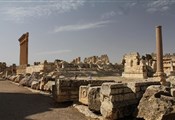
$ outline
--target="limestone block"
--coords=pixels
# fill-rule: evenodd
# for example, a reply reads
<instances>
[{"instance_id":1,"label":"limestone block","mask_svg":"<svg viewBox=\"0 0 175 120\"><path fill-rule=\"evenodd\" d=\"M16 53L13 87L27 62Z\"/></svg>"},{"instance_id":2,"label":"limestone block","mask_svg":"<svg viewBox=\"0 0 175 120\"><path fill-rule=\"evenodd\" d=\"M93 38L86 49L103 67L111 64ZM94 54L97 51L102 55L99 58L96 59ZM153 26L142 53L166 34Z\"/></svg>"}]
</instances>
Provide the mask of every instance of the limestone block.
<instances>
[{"instance_id":1,"label":"limestone block","mask_svg":"<svg viewBox=\"0 0 175 120\"><path fill-rule=\"evenodd\" d=\"M88 91L89 87L90 86L80 86L79 91L79 102L81 102L83 104L88 105L88 97L89 89Z\"/></svg>"},{"instance_id":2,"label":"limestone block","mask_svg":"<svg viewBox=\"0 0 175 120\"><path fill-rule=\"evenodd\" d=\"M120 118L120 111L116 108L115 110L112 103L108 101L104 101L101 103L100 112L102 115L104 119L108 119L112 120Z\"/></svg>"},{"instance_id":3,"label":"limestone block","mask_svg":"<svg viewBox=\"0 0 175 120\"><path fill-rule=\"evenodd\" d=\"M117 95L112 95L108 98L111 98L109 99L112 103L117 102L122 102L124 100L124 96L121 94Z\"/></svg>"},{"instance_id":4,"label":"limestone block","mask_svg":"<svg viewBox=\"0 0 175 120\"><path fill-rule=\"evenodd\" d=\"M101 104L100 111L102 115L104 118L105 119L114 120L126 117L127 116L131 116L133 113L136 107L136 105L137 101L135 100L127 101L112 103L112 102L107 100L106 98Z\"/></svg>"},{"instance_id":5,"label":"limestone block","mask_svg":"<svg viewBox=\"0 0 175 120\"><path fill-rule=\"evenodd\" d=\"M101 87L99 86L95 86L97 87L91 87L89 88L88 99L88 107L91 111L100 112L100 108L101 104L100 99L100 91Z\"/></svg>"},{"instance_id":6,"label":"limestone block","mask_svg":"<svg viewBox=\"0 0 175 120\"><path fill-rule=\"evenodd\" d=\"M102 94L107 96L115 94L119 94L124 92L124 89L122 89L126 87L126 84L124 83L114 83L110 82L112 83L103 83L101 88L101 92Z\"/></svg>"},{"instance_id":7,"label":"limestone block","mask_svg":"<svg viewBox=\"0 0 175 120\"><path fill-rule=\"evenodd\" d=\"M129 94L124 94L123 97L124 101L136 99L136 97L134 93L127 93Z\"/></svg>"}]
</instances>

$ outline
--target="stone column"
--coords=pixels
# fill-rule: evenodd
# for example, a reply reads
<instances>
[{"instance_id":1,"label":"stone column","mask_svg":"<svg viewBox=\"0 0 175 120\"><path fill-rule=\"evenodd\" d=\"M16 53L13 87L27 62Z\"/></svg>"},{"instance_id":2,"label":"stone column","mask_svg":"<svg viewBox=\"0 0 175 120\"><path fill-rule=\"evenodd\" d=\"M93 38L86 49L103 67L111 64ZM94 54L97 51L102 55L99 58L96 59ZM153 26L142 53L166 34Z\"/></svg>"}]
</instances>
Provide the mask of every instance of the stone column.
<instances>
[{"instance_id":1,"label":"stone column","mask_svg":"<svg viewBox=\"0 0 175 120\"><path fill-rule=\"evenodd\" d=\"M20 65L27 65L28 63L28 39L29 33L28 32L24 34L19 38L20 46Z\"/></svg>"},{"instance_id":2,"label":"stone column","mask_svg":"<svg viewBox=\"0 0 175 120\"><path fill-rule=\"evenodd\" d=\"M157 26L156 29L156 51L157 55L156 53L157 61L157 72L158 74L162 74L164 72L163 67L163 53L162 38L162 33L161 26Z\"/></svg>"},{"instance_id":3,"label":"stone column","mask_svg":"<svg viewBox=\"0 0 175 120\"><path fill-rule=\"evenodd\" d=\"M162 36L162 28L161 30L162 27L161 26L157 26L156 29L156 51L157 65L157 69L156 73L159 78L160 78L160 82L163 84L167 83L166 82L164 75L163 64L163 51Z\"/></svg>"}]
</instances>

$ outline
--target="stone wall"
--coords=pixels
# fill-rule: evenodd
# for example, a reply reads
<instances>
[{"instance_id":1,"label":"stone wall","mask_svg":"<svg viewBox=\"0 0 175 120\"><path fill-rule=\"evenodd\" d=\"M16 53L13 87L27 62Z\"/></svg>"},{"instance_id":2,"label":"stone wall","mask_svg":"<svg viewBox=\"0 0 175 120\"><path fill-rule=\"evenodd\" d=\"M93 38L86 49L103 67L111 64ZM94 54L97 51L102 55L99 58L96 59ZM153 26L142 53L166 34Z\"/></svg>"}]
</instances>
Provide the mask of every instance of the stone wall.
<instances>
[{"instance_id":1,"label":"stone wall","mask_svg":"<svg viewBox=\"0 0 175 120\"><path fill-rule=\"evenodd\" d=\"M95 85L100 85L105 82L115 82L112 80L71 80L61 79L57 79L55 82L55 86L53 86L53 97L56 102L74 101L78 101L79 97L79 94L81 95L82 92L81 91L79 92L79 87L82 85L86 85L90 84Z\"/></svg>"},{"instance_id":2,"label":"stone wall","mask_svg":"<svg viewBox=\"0 0 175 120\"><path fill-rule=\"evenodd\" d=\"M88 57L84 59L84 63L93 64L106 64L110 63L108 56L106 54L104 55L99 56L101 57L95 56Z\"/></svg>"},{"instance_id":3,"label":"stone wall","mask_svg":"<svg viewBox=\"0 0 175 120\"><path fill-rule=\"evenodd\" d=\"M16 72L17 76L19 74L25 74L26 72L27 65L19 65L21 66L17 66L16 68Z\"/></svg>"},{"instance_id":4,"label":"stone wall","mask_svg":"<svg viewBox=\"0 0 175 120\"><path fill-rule=\"evenodd\" d=\"M32 74L34 72L49 72L53 71L56 67L54 64L50 63L51 64L48 63L46 64L41 64L29 66L26 68L26 73L28 73Z\"/></svg>"},{"instance_id":5,"label":"stone wall","mask_svg":"<svg viewBox=\"0 0 175 120\"><path fill-rule=\"evenodd\" d=\"M32 66L30 66L26 68L26 73L28 73L32 74L34 72L40 72L44 70L44 65L35 65L37 66L34 65Z\"/></svg>"}]
</instances>

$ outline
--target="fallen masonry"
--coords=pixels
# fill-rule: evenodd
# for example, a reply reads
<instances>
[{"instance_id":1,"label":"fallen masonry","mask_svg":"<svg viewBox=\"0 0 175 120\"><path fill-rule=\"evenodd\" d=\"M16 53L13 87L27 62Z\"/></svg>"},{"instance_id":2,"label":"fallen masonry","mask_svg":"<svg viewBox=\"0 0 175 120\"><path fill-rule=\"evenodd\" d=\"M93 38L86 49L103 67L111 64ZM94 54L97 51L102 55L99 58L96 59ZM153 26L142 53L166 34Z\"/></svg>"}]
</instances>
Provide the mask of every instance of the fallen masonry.
<instances>
[{"instance_id":1,"label":"fallen masonry","mask_svg":"<svg viewBox=\"0 0 175 120\"><path fill-rule=\"evenodd\" d=\"M74 101L78 101L83 104L86 105L89 110L95 113L101 114L104 119L112 119L110 120L124 118L131 116L142 118L146 120L151 120L148 118L158 119L168 118L174 115L174 110L175 90L175 86L173 82L171 82L171 87L162 88L160 87L154 87L154 85L160 86L160 82L153 79L148 79L145 81L142 80L138 81L126 82L128 83L117 82L113 80L86 80L64 79L57 79L54 72L50 73L45 76L41 71L40 73L33 73L31 74L10 76L9 79L15 82L24 82L27 86L32 87L43 90L45 89L49 89L52 91L53 97L56 102ZM148 115L151 108L148 108L152 106L159 106L155 109L152 109L152 113ZM155 118L154 113L161 117ZM174 80L174 77L171 77L172 78L167 80L171 81ZM159 109L162 111L167 111L163 113L156 110ZM148 107L147 106L148 103L152 105ZM154 92L148 92L152 90ZM161 88L160 90L156 88ZM36 81L39 80L39 82Z\"/></svg>"},{"instance_id":2,"label":"fallen masonry","mask_svg":"<svg viewBox=\"0 0 175 120\"><path fill-rule=\"evenodd\" d=\"M100 86L93 86L89 85L85 86L80 86L80 93L84 95L81 96L80 94L79 101L80 102L86 105L87 105L90 110L97 113L101 113L102 117L106 119L111 119L111 120L115 119L124 118L129 116L133 116L134 112L136 109L138 104L144 93L147 88L148 87L152 85L160 85L160 82L156 81L147 81L143 82L136 82L124 83L110 82L106 82L104 83Z\"/></svg>"},{"instance_id":3,"label":"fallen masonry","mask_svg":"<svg viewBox=\"0 0 175 120\"><path fill-rule=\"evenodd\" d=\"M173 120L175 117L175 97L172 97L170 87L167 87L158 85L154 85L149 87L148 88L144 94L137 108L138 110L137 118L143 118L145 120Z\"/></svg>"},{"instance_id":4,"label":"fallen masonry","mask_svg":"<svg viewBox=\"0 0 175 120\"><path fill-rule=\"evenodd\" d=\"M93 86L95 87L91 87L89 88L88 99L88 107L90 110L94 112L98 112L99 114L100 110L101 103L100 98L100 93L101 87L99 86Z\"/></svg>"},{"instance_id":5,"label":"fallen masonry","mask_svg":"<svg viewBox=\"0 0 175 120\"><path fill-rule=\"evenodd\" d=\"M65 79L58 79L55 81L55 85L53 86L53 90L52 92L54 100L58 102L74 101L78 101L80 95L81 96L86 97L86 95L83 90L79 92L79 87L82 85L87 85L89 84L98 86L105 82L115 82L112 80L75 80L67 79L69 80ZM82 90L81 88L80 90Z\"/></svg>"}]
</instances>

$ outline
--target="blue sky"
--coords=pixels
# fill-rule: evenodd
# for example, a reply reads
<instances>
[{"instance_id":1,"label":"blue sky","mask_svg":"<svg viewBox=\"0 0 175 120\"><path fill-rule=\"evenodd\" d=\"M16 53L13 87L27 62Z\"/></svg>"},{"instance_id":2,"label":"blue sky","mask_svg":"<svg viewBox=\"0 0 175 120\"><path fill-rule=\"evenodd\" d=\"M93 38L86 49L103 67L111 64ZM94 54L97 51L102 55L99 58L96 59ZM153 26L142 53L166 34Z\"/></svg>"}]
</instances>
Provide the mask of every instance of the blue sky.
<instances>
[{"instance_id":1,"label":"blue sky","mask_svg":"<svg viewBox=\"0 0 175 120\"><path fill-rule=\"evenodd\" d=\"M175 0L0 0L0 52L0 61L4 61L10 64L14 63L19 64L19 44L18 39L24 32L29 32L29 63L32 64L36 61L41 61L45 60L52 61L56 59L61 59L69 61L79 56L83 59L86 57L96 55L108 54L111 62L116 63L121 61L122 57L125 53L136 51L142 55L147 53L151 53L155 51L155 26L162 24L164 53L174 53L175 51L174 47L175 41Z\"/></svg>"}]
</instances>

